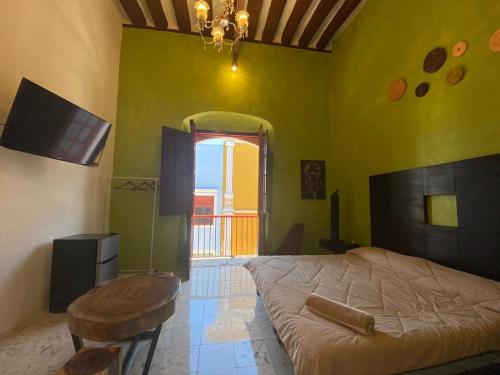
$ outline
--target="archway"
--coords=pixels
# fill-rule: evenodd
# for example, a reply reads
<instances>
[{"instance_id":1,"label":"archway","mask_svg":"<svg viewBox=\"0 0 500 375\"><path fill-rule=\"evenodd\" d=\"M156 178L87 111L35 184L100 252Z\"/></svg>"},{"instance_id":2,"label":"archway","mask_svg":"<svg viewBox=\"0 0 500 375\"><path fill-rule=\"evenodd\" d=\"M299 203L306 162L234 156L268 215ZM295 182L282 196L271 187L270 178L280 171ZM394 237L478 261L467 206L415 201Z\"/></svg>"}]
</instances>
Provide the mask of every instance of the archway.
<instances>
[{"instance_id":1,"label":"archway","mask_svg":"<svg viewBox=\"0 0 500 375\"><path fill-rule=\"evenodd\" d=\"M268 208L269 204L268 191L268 145L273 136L273 126L266 120L256 116L231 112L212 111L191 115L182 122L185 131L195 125L196 132L196 155L203 144L211 143L214 149L218 145L222 147L223 155L221 166L222 183L204 186L196 183L203 175L200 170L202 166L197 157L194 204L194 214L192 224L192 234L196 230L199 234L191 236L193 256L204 254L211 256L217 256L224 253L231 256L240 255L256 255L264 252L268 230ZM210 239L209 246L199 246L201 233ZM206 165L211 165L211 170L216 162L208 162L216 152L212 150L212 154L203 156ZM228 233L233 233L225 243L230 247L223 248L222 244ZM212 241L205 233L215 233L216 239ZM213 181L218 173L212 171L210 177ZM215 204L218 200L220 207L218 216ZM246 160L239 166L237 160ZM210 213L207 215L199 215L203 212ZM216 252L211 251L215 244ZM236 187L233 192L233 182Z\"/></svg>"},{"instance_id":2,"label":"archway","mask_svg":"<svg viewBox=\"0 0 500 375\"><path fill-rule=\"evenodd\" d=\"M189 131L190 127L190 120L194 120L198 129L227 132L258 133L261 128L264 132L267 131L271 142L274 136L274 129L270 122L260 117L251 115L234 112L218 111L208 111L191 115L185 118L182 124L183 130Z\"/></svg>"}]
</instances>

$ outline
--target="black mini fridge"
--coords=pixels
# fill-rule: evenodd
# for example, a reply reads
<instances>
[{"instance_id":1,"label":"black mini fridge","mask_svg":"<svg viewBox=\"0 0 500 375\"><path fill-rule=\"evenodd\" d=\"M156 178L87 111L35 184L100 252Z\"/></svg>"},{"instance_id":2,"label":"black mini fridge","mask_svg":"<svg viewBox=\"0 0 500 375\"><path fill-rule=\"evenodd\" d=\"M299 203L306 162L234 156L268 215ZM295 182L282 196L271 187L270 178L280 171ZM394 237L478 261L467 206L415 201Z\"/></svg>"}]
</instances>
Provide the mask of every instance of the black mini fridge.
<instances>
[{"instance_id":1,"label":"black mini fridge","mask_svg":"<svg viewBox=\"0 0 500 375\"><path fill-rule=\"evenodd\" d=\"M80 234L53 240L51 281L49 310L54 313L65 312L70 303L78 297L102 282L118 277L119 234L112 233L108 234Z\"/></svg>"}]
</instances>

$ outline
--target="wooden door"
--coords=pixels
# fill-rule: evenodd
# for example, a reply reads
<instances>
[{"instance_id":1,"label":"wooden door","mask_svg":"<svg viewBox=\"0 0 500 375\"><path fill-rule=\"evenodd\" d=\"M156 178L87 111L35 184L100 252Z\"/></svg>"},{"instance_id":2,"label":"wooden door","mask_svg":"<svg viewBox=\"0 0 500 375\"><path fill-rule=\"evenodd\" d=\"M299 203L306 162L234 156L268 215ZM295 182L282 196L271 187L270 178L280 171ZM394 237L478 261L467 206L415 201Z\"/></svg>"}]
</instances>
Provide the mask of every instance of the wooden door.
<instances>
[{"instance_id":1,"label":"wooden door","mask_svg":"<svg viewBox=\"0 0 500 375\"><path fill-rule=\"evenodd\" d=\"M162 128L161 174L160 179L160 199L159 210L160 216L176 215L180 215L184 216L185 229L186 237L185 246L179 246L177 257L177 265L183 272L185 278L189 279L190 266L191 260L191 223L193 211L193 201L195 181L194 182L196 131L194 121L191 120L191 132L189 133L171 128L167 127Z\"/></svg>"},{"instance_id":2,"label":"wooden door","mask_svg":"<svg viewBox=\"0 0 500 375\"><path fill-rule=\"evenodd\" d=\"M269 203L269 159L268 136L268 130L265 131L261 128L259 132L259 171L258 192L259 196L258 205L259 232L258 255L266 255L266 250L268 227Z\"/></svg>"}]
</instances>

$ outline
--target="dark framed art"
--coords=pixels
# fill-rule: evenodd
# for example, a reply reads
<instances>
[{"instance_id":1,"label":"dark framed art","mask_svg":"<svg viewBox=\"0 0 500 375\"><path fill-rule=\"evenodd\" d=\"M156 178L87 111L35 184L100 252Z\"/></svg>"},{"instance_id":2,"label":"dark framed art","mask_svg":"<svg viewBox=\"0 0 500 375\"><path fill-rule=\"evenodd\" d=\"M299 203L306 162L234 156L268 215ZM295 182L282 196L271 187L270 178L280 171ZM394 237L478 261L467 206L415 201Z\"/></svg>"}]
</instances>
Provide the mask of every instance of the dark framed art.
<instances>
[{"instance_id":1,"label":"dark framed art","mask_svg":"<svg viewBox=\"0 0 500 375\"><path fill-rule=\"evenodd\" d=\"M302 199L326 199L325 167L325 161L315 160L301 160L301 195Z\"/></svg>"}]
</instances>

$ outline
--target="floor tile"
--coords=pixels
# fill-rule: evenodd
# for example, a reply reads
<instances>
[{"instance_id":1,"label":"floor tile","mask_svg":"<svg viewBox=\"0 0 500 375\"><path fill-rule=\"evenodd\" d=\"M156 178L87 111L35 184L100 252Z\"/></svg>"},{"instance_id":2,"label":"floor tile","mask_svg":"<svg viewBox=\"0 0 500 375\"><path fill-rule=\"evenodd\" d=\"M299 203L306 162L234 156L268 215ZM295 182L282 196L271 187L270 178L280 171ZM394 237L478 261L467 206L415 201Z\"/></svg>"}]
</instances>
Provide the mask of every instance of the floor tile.
<instances>
[{"instance_id":1,"label":"floor tile","mask_svg":"<svg viewBox=\"0 0 500 375\"><path fill-rule=\"evenodd\" d=\"M264 340L257 340L253 341L243 341L234 343L236 364L237 367L243 367L261 365L267 364L271 364L271 359L266 348Z\"/></svg>"},{"instance_id":2,"label":"floor tile","mask_svg":"<svg viewBox=\"0 0 500 375\"><path fill-rule=\"evenodd\" d=\"M271 338L267 338L263 340L263 344L272 362L270 363L283 365L293 367L292 363L289 356L278 341L276 337Z\"/></svg>"},{"instance_id":3,"label":"floor tile","mask_svg":"<svg viewBox=\"0 0 500 375\"><path fill-rule=\"evenodd\" d=\"M201 345L200 349L198 367L198 371L207 371L218 370L231 369L236 367L234 348L232 341L231 343L215 344L205 345Z\"/></svg>"},{"instance_id":4,"label":"floor tile","mask_svg":"<svg viewBox=\"0 0 500 375\"><path fill-rule=\"evenodd\" d=\"M48 364L51 359L51 355L33 355L23 356L5 355L0 356L2 360L0 370L0 375L14 375L37 374L46 374L47 372Z\"/></svg>"},{"instance_id":5,"label":"floor tile","mask_svg":"<svg viewBox=\"0 0 500 375\"><path fill-rule=\"evenodd\" d=\"M195 345L200 345L202 336L202 326L189 326L187 327L172 327L170 331L166 333L166 338L167 342L171 342L183 347Z\"/></svg>"},{"instance_id":6,"label":"floor tile","mask_svg":"<svg viewBox=\"0 0 500 375\"><path fill-rule=\"evenodd\" d=\"M265 364L267 365L263 365L247 367L237 368L237 375L293 375L293 370L283 365Z\"/></svg>"},{"instance_id":7,"label":"floor tile","mask_svg":"<svg viewBox=\"0 0 500 375\"><path fill-rule=\"evenodd\" d=\"M199 346L191 346L187 348L176 347L162 348L158 348L155 352L150 370L150 375L161 374L189 374L194 372L198 369ZM143 348L138 357L134 359L134 362L130 372L131 375L137 374L141 374L147 357L147 348Z\"/></svg>"},{"instance_id":8,"label":"floor tile","mask_svg":"<svg viewBox=\"0 0 500 375\"><path fill-rule=\"evenodd\" d=\"M176 312L172 318L172 325L175 327L201 326L203 324L204 312L202 311L196 311L192 312L188 312L184 313L180 312Z\"/></svg>"},{"instance_id":9,"label":"floor tile","mask_svg":"<svg viewBox=\"0 0 500 375\"><path fill-rule=\"evenodd\" d=\"M204 311L207 312L215 311L215 312L226 309L229 309L230 305L230 300L226 298L211 298L213 299L209 299L205 300L205 302L204 307L205 305Z\"/></svg>"},{"instance_id":10,"label":"floor tile","mask_svg":"<svg viewBox=\"0 0 500 375\"><path fill-rule=\"evenodd\" d=\"M231 320L231 318L234 313L234 311L230 309L226 308L218 310L205 311L203 317L203 323L202 323L204 326L218 324L229 324Z\"/></svg>"},{"instance_id":11,"label":"floor tile","mask_svg":"<svg viewBox=\"0 0 500 375\"><path fill-rule=\"evenodd\" d=\"M207 371L203 370L198 372L197 375L237 375L237 369L235 368L230 368L232 369L216 370L209 370Z\"/></svg>"},{"instance_id":12,"label":"floor tile","mask_svg":"<svg viewBox=\"0 0 500 375\"><path fill-rule=\"evenodd\" d=\"M272 329L272 325L266 323L262 323L250 321L251 322L241 322L231 323L232 335L234 341L253 340L260 340L268 338L273 338L275 337L274 333Z\"/></svg>"},{"instance_id":13,"label":"floor tile","mask_svg":"<svg viewBox=\"0 0 500 375\"><path fill-rule=\"evenodd\" d=\"M232 335L231 324L216 324L212 325L202 326L202 333L201 344L208 344L229 342L233 342Z\"/></svg>"}]
</instances>

